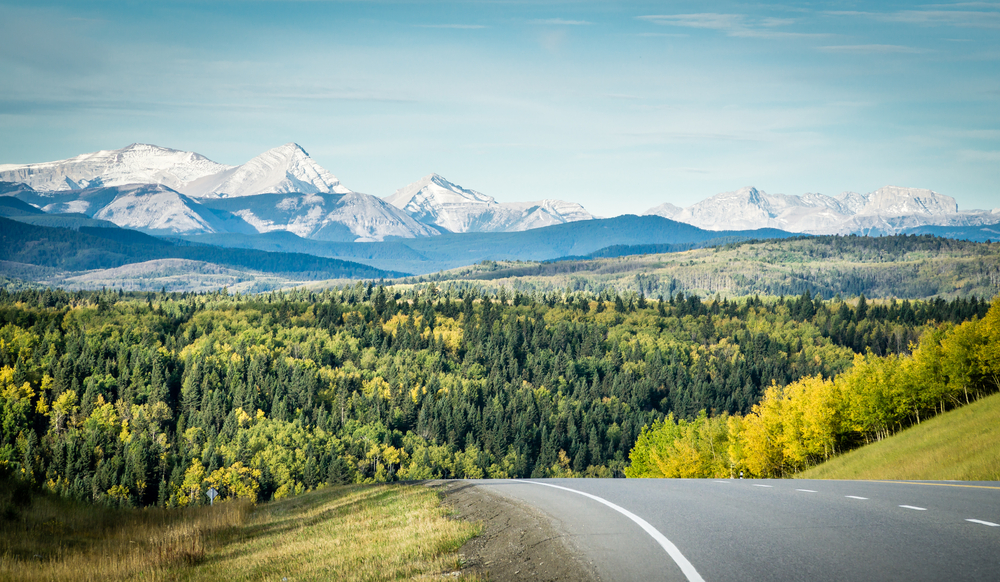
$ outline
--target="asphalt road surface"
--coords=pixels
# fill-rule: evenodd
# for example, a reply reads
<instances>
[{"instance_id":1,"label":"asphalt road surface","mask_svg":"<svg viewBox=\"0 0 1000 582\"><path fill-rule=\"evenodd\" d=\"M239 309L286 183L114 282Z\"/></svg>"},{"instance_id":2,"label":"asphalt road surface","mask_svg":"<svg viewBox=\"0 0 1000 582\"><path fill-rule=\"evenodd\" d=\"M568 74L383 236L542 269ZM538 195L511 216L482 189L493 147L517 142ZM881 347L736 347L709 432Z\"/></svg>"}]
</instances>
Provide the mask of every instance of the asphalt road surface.
<instances>
[{"instance_id":1,"label":"asphalt road surface","mask_svg":"<svg viewBox=\"0 0 1000 582\"><path fill-rule=\"evenodd\" d=\"M866 581L873 580L938 581L969 580L1000 581L1000 482L901 482L774 480L543 479L537 480L483 480L470 483L547 513L572 550L586 561L602 581Z\"/></svg>"}]
</instances>

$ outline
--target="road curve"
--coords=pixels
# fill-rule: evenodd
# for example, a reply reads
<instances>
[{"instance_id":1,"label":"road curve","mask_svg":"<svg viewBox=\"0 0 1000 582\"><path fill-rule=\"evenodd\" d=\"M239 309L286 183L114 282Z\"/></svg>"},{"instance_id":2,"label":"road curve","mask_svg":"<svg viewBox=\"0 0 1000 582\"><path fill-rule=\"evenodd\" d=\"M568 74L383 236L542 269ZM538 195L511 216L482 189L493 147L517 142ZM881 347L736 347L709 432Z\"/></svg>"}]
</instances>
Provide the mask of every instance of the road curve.
<instances>
[{"instance_id":1,"label":"road curve","mask_svg":"<svg viewBox=\"0 0 1000 582\"><path fill-rule=\"evenodd\" d=\"M567 544L586 560L602 581L650 580L681 581L846 581L895 580L918 581L1000 580L1000 482L898 482L793 480L573 479L542 479L534 480L476 480L468 483L541 510L566 537Z\"/></svg>"}]
</instances>

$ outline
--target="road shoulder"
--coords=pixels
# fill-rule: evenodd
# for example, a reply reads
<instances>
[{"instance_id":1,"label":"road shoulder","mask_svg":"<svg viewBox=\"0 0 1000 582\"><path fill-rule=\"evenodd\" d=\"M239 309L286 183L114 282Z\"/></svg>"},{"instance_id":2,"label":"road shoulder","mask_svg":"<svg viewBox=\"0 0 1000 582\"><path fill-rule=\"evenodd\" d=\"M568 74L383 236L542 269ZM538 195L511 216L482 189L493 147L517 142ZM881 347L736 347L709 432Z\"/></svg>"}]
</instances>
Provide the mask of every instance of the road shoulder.
<instances>
[{"instance_id":1,"label":"road shoulder","mask_svg":"<svg viewBox=\"0 0 1000 582\"><path fill-rule=\"evenodd\" d=\"M551 519L532 507L493 493L468 481L452 480L440 480L424 483L442 494L444 505L452 509L455 518L483 523L483 533L465 544L458 552L463 555L467 570L487 577L492 582L502 582L527 580L557 582L595 582L599 579L593 569L579 553L569 545L567 533L558 530Z\"/></svg>"}]
</instances>

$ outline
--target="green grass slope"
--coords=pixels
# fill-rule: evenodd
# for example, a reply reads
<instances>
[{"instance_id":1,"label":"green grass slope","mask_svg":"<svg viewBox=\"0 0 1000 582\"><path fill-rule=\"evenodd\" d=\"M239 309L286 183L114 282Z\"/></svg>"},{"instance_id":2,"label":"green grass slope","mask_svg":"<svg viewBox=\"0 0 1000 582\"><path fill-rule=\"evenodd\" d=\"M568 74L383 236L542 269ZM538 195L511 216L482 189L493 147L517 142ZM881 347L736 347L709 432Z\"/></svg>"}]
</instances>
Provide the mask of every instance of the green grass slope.
<instances>
[{"instance_id":1,"label":"green grass slope","mask_svg":"<svg viewBox=\"0 0 1000 582\"><path fill-rule=\"evenodd\" d=\"M1000 480L1000 394L994 394L967 406L947 412L882 441L857 449L799 474L797 478L826 479L956 480L989 481Z\"/></svg>"}]
</instances>

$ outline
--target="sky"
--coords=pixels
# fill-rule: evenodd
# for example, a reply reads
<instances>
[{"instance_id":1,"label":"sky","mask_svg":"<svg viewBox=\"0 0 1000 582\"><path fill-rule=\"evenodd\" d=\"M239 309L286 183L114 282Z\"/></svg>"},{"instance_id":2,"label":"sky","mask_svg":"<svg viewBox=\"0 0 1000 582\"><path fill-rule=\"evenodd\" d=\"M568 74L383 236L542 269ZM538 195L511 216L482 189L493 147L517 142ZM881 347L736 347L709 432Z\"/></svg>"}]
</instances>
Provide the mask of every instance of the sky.
<instances>
[{"instance_id":1,"label":"sky","mask_svg":"<svg viewBox=\"0 0 1000 582\"><path fill-rule=\"evenodd\" d=\"M199 153L220 163L237 165L275 146L294 141L352 190L384 197L432 172L505 202L553 198L579 202L598 217L641 212L666 202L685 207L712 195L749 186L780 194L870 192L887 185L927 188L956 198L961 209L1000 207L1000 2L915 3L843 2L756 3L734 2L476 1L451 2L282 0L94 1L0 2L0 163L39 163L140 142Z\"/></svg>"}]
</instances>

